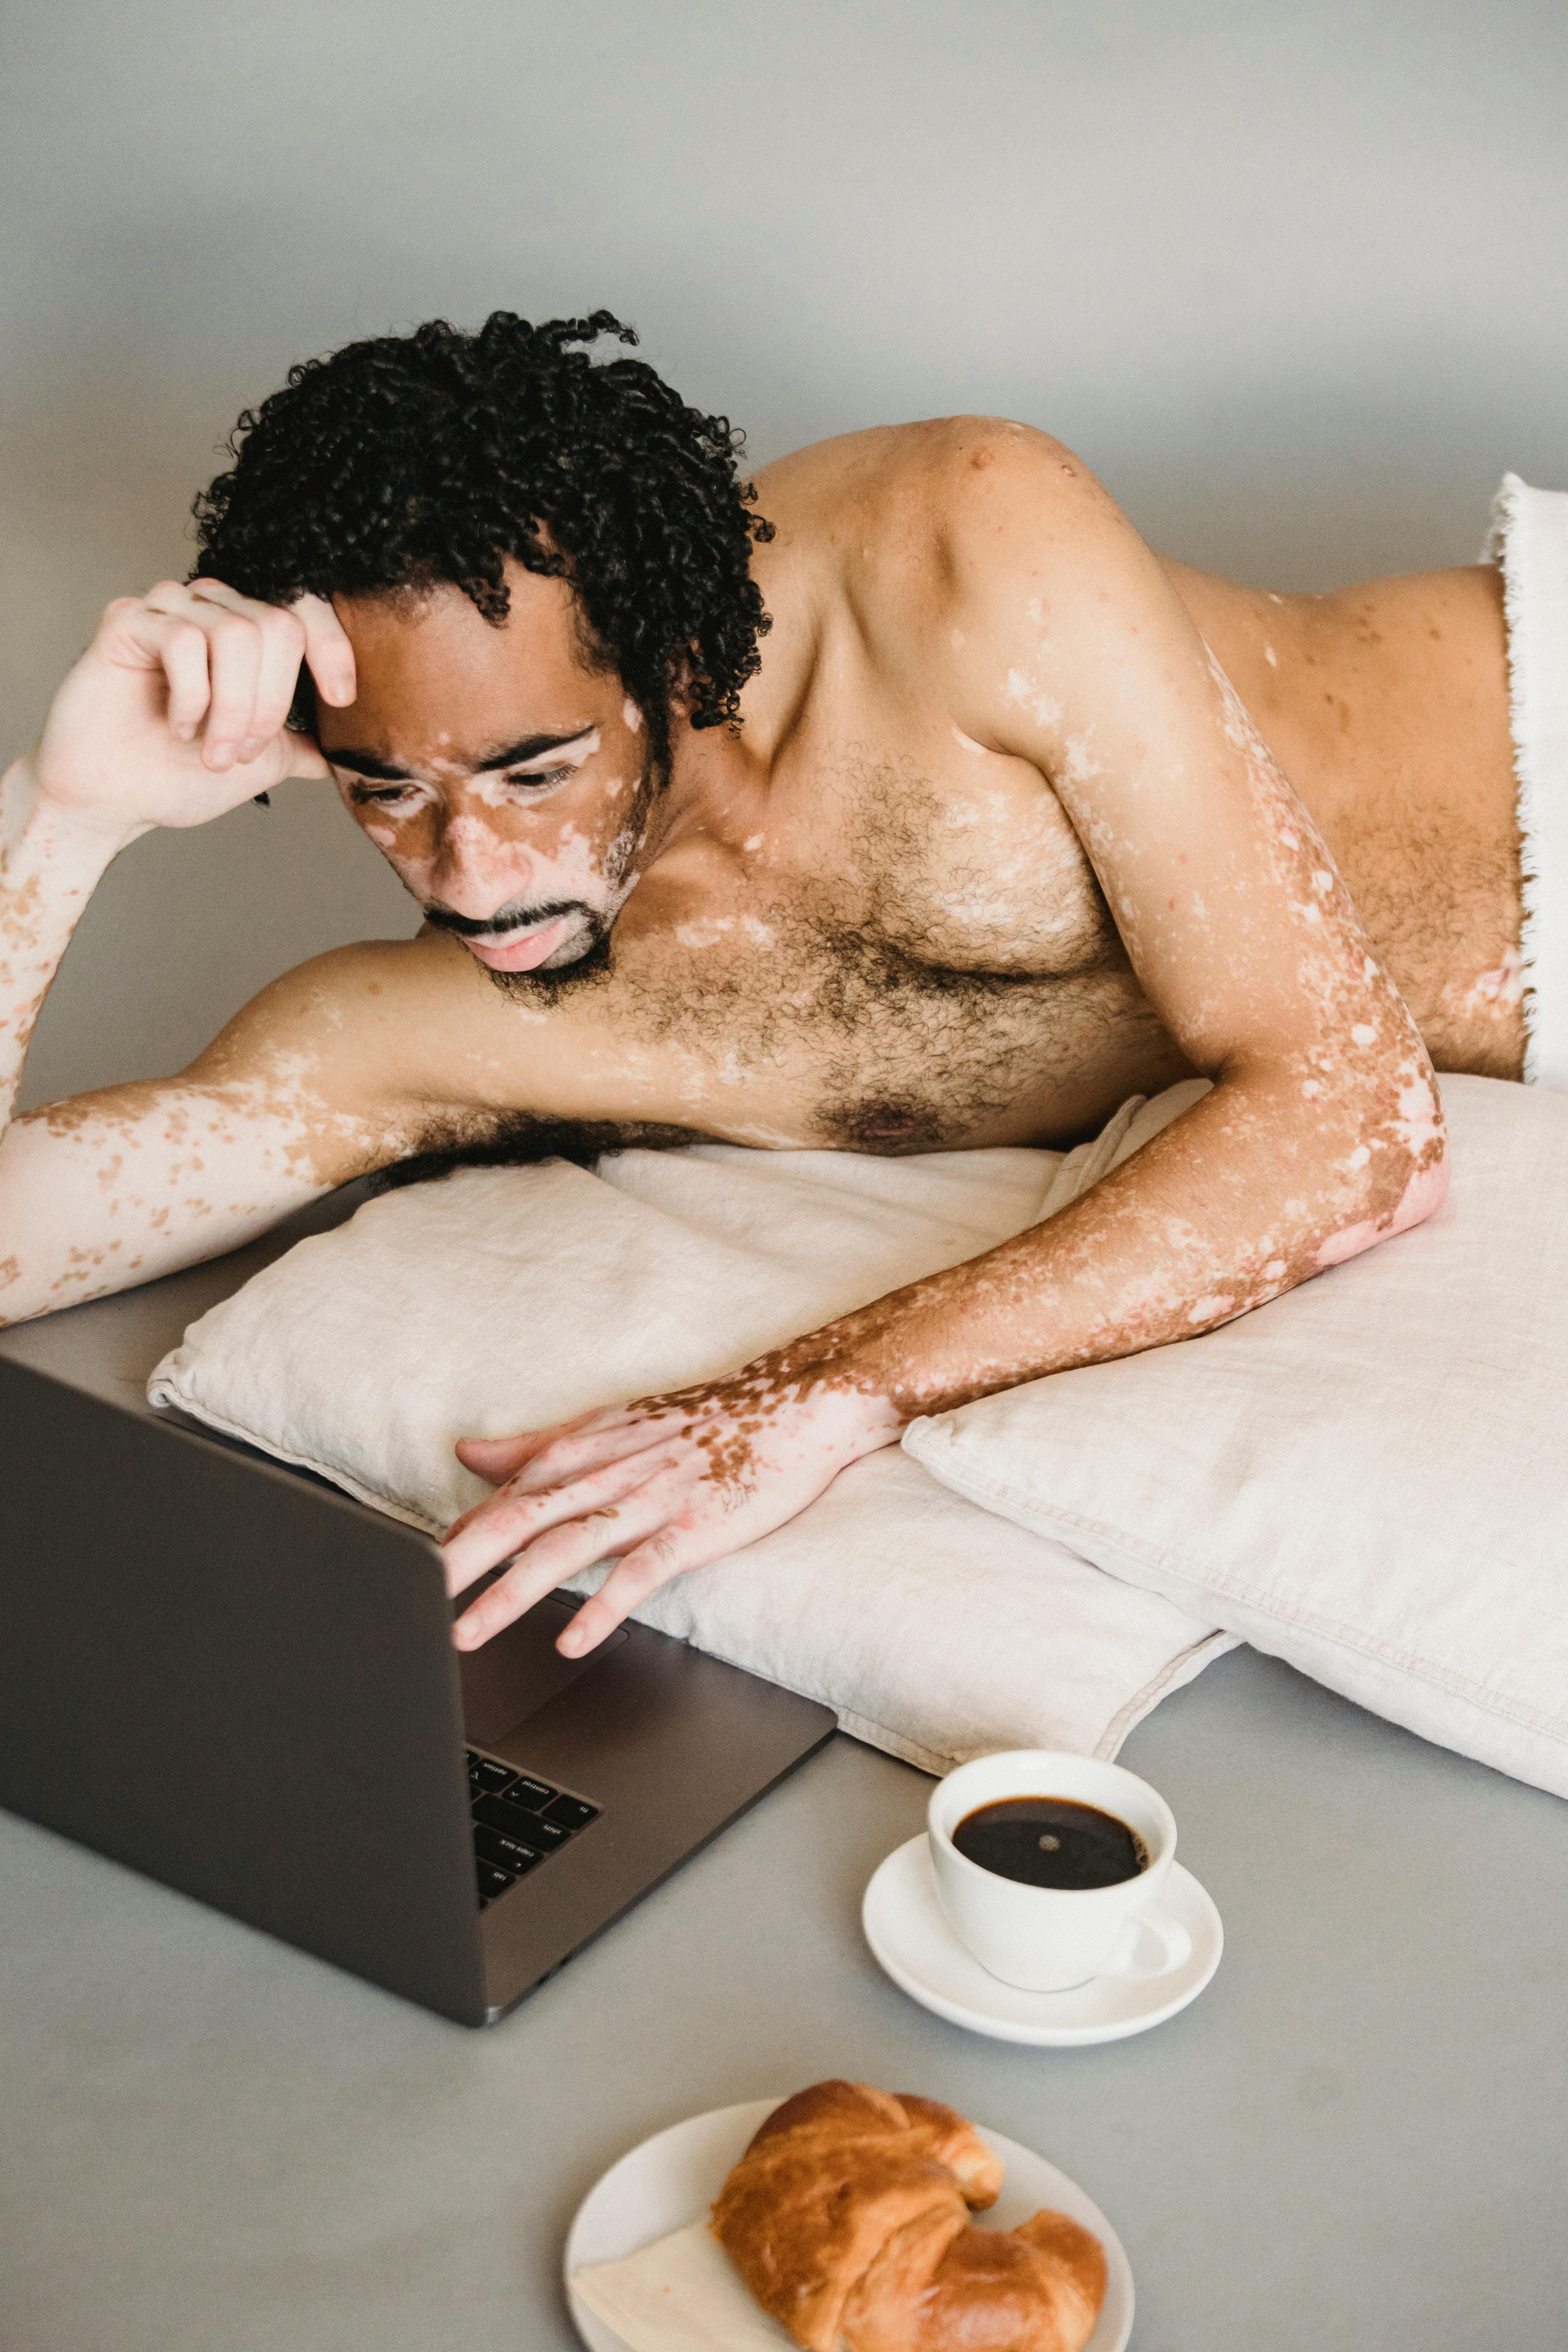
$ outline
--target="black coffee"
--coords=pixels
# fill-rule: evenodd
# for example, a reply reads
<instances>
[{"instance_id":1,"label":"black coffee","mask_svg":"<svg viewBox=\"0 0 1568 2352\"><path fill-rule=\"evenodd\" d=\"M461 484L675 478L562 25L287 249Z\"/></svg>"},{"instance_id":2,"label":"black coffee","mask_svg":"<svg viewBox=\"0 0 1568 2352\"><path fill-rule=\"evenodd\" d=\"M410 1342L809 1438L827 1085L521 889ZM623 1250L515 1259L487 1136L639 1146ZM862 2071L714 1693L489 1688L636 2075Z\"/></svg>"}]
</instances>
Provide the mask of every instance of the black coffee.
<instances>
[{"instance_id":1,"label":"black coffee","mask_svg":"<svg viewBox=\"0 0 1568 2352\"><path fill-rule=\"evenodd\" d=\"M1116 1816L1089 1804L1045 1795L1026 1795L981 1805L963 1818L952 1833L952 1844L964 1857L1000 1876L1031 1885L1082 1890L1117 1885L1135 1876L1149 1867L1149 1852L1137 1832Z\"/></svg>"}]
</instances>

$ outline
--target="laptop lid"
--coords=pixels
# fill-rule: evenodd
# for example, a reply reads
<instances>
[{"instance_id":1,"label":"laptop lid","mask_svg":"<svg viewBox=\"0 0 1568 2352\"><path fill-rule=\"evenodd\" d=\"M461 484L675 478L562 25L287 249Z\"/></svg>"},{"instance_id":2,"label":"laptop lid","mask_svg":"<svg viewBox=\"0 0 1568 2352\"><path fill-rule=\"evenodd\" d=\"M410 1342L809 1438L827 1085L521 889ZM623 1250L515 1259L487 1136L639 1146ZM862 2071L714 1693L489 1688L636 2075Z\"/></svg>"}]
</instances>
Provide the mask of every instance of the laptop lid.
<instances>
[{"instance_id":1,"label":"laptop lid","mask_svg":"<svg viewBox=\"0 0 1568 2352\"><path fill-rule=\"evenodd\" d=\"M429 1539L265 1455L55 1377L0 1349L0 1430L5 1431L5 1564L0 1574L0 1802L462 2023L492 2022L834 1735L833 1711L634 1622L583 1660L563 1660L553 1643L573 1602L552 1597L459 1662L438 1554ZM565 1795L567 1813L592 1809L592 1822L479 1913L464 1740Z\"/></svg>"},{"instance_id":2,"label":"laptop lid","mask_svg":"<svg viewBox=\"0 0 1568 2352\"><path fill-rule=\"evenodd\" d=\"M288 1471L179 1428L125 1412L25 1365L0 1358L0 1430L5 1430L5 1563L0 1574L0 1803L451 2018L479 2023L489 2014L476 1896L458 1667L439 1559L428 1539Z\"/></svg>"}]
</instances>

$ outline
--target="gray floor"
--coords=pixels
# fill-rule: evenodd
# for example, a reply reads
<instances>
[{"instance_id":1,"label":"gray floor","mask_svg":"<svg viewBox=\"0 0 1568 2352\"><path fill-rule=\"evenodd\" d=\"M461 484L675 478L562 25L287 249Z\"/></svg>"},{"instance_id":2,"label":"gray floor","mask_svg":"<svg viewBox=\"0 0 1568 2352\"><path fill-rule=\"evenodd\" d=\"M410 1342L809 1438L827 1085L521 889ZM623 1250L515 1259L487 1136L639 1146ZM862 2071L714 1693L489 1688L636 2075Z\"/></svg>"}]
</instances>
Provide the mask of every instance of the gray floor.
<instances>
[{"instance_id":1,"label":"gray floor","mask_svg":"<svg viewBox=\"0 0 1568 2352\"><path fill-rule=\"evenodd\" d=\"M1049 2155L1100 2201L1126 2242L1139 2287L1138 2352L1502 2352L1562 2343L1568 2299L1563 2179L1568 2096L1568 1808L1383 1725L1255 1654L1238 1652L1165 1705L1124 1751L1173 1801L1185 1860L1216 1895L1228 1933L1221 1973L1192 2011L1145 2038L1086 2053L1030 2053L976 2040L916 2009L879 1975L858 1932L859 1894L878 1858L921 1824L928 1780L843 1738L489 2035L451 2027L13 1818L0 1816L0 2038L5 2070L0 2153L0 2342L11 2352L504 2352L573 2345L557 2284L561 2242L576 2200L617 2153L681 2115L840 2073L937 2095Z\"/></svg>"}]
</instances>

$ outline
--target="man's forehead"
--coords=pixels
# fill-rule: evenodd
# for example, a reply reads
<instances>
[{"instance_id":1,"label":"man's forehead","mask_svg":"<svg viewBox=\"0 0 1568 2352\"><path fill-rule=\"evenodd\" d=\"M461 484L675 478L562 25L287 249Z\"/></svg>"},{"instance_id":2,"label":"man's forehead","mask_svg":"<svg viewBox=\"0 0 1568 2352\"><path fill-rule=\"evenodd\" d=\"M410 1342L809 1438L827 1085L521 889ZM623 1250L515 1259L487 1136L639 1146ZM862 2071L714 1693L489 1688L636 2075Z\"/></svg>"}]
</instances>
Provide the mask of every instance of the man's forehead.
<instances>
[{"instance_id":1,"label":"man's forehead","mask_svg":"<svg viewBox=\"0 0 1568 2352\"><path fill-rule=\"evenodd\" d=\"M501 565L508 611L499 619L489 616L459 583L444 578L357 593L334 590L331 602L350 637L378 652L400 651L407 656L437 646L446 657L460 644L469 658L495 663L524 645L534 656L552 652L570 658L576 650L578 627L575 600L569 583L564 578L532 573L509 557Z\"/></svg>"},{"instance_id":2,"label":"man's forehead","mask_svg":"<svg viewBox=\"0 0 1568 2352\"><path fill-rule=\"evenodd\" d=\"M487 616L460 587L451 583L353 594L334 593L333 608L363 666L388 679L422 677L458 669L471 677L499 679L520 672L534 676L580 675L584 667L575 603L566 583L509 566L506 577L509 610L500 618Z\"/></svg>"}]
</instances>

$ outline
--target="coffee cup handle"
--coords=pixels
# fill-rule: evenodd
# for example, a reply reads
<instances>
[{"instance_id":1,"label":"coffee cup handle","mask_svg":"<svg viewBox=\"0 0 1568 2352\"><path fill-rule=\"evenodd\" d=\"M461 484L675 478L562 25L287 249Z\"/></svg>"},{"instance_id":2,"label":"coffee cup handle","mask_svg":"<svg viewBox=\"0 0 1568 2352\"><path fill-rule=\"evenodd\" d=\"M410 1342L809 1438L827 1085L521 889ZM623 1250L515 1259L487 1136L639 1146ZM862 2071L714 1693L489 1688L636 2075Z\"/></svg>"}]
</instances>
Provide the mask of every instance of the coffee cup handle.
<instances>
[{"instance_id":1,"label":"coffee cup handle","mask_svg":"<svg viewBox=\"0 0 1568 2352\"><path fill-rule=\"evenodd\" d=\"M1181 1967L1191 1957L1193 1947L1191 1933L1158 1900L1151 1901L1129 1918L1104 1972L1124 1979L1140 1980L1159 1978ZM1145 1933L1156 1940L1161 1947L1160 1957L1152 1965L1134 1957Z\"/></svg>"}]
</instances>

